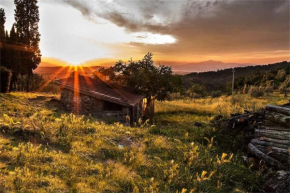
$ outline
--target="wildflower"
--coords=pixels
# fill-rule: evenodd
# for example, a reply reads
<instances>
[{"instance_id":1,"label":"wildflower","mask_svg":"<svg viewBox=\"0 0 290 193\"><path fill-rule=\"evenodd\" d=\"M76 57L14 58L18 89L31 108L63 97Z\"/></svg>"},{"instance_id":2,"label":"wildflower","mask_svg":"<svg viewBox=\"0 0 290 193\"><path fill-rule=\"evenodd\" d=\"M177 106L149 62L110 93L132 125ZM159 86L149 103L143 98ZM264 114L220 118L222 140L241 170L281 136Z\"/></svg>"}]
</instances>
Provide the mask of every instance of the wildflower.
<instances>
[{"instance_id":1,"label":"wildflower","mask_svg":"<svg viewBox=\"0 0 290 193\"><path fill-rule=\"evenodd\" d=\"M210 139L206 137L203 138L206 139L208 143L208 149L211 149L213 145L213 144L214 140L213 142L214 138L213 136L211 139Z\"/></svg>"},{"instance_id":2,"label":"wildflower","mask_svg":"<svg viewBox=\"0 0 290 193\"><path fill-rule=\"evenodd\" d=\"M202 171L201 175L200 177L197 171L196 175L197 179L196 178L197 182L201 182L205 181L210 180L212 176L213 176L215 172L213 170L206 178L206 174L209 172L205 171Z\"/></svg>"},{"instance_id":3,"label":"wildflower","mask_svg":"<svg viewBox=\"0 0 290 193\"><path fill-rule=\"evenodd\" d=\"M220 180L217 180L217 187L218 191L220 191L222 186L222 182L221 184Z\"/></svg>"},{"instance_id":4,"label":"wildflower","mask_svg":"<svg viewBox=\"0 0 290 193\"><path fill-rule=\"evenodd\" d=\"M225 153L224 152L219 160L218 154L216 157L217 159L217 163L220 165L224 163L230 162L233 157L233 154L230 155L228 159L225 158L229 155Z\"/></svg>"}]
</instances>

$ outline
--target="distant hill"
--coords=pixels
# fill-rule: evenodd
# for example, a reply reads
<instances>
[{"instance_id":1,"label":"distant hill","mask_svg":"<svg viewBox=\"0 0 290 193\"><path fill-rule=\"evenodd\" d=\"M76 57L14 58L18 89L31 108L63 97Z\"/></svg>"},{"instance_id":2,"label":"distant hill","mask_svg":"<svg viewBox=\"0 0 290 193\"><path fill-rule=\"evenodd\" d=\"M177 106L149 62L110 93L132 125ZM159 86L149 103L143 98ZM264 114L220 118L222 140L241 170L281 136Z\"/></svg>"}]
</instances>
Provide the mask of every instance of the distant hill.
<instances>
[{"instance_id":1,"label":"distant hill","mask_svg":"<svg viewBox=\"0 0 290 193\"><path fill-rule=\"evenodd\" d=\"M39 66L38 68L34 70L34 73L38 74L42 76L47 79L58 79L67 78L71 73L75 71L75 68L66 66L66 67L57 66L51 67L45 67ZM78 68L79 73L87 76L92 76L93 74L93 72L97 71L102 66L95 66L91 67L86 67Z\"/></svg>"},{"instance_id":2,"label":"distant hill","mask_svg":"<svg viewBox=\"0 0 290 193\"><path fill-rule=\"evenodd\" d=\"M172 67L175 74L187 74L193 72L198 72L215 71L223 69L231 68L236 67L252 66L253 64L232 63L225 63L220 61L210 60L208 61L199 62L191 63L178 63L168 62L164 62L165 65L168 65Z\"/></svg>"},{"instance_id":3,"label":"distant hill","mask_svg":"<svg viewBox=\"0 0 290 193\"><path fill-rule=\"evenodd\" d=\"M187 88L194 83L196 83L205 86L207 90L211 91L214 90L220 90L225 91L226 87L226 84L229 84L232 80L232 74L233 76L232 68L222 70L214 71L202 72L196 73L192 73L182 76L181 77L183 81L185 88ZM249 77L254 75L258 73L265 72L276 71L280 69L284 69L288 71L289 71L289 69L290 63L286 61L278 63L265 65L252 66L240 67L235 67L235 78L237 79L243 77Z\"/></svg>"}]
</instances>

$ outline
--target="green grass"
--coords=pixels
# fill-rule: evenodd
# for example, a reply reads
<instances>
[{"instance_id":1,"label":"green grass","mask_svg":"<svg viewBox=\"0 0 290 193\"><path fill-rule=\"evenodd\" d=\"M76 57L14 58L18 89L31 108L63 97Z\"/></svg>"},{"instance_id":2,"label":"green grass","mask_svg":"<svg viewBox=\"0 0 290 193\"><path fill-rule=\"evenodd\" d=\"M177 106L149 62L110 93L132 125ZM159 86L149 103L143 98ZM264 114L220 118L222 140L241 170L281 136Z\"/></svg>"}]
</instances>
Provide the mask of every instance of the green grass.
<instances>
[{"instance_id":1,"label":"green grass","mask_svg":"<svg viewBox=\"0 0 290 193\"><path fill-rule=\"evenodd\" d=\"M286 99L278 97L251 100L247 103L245 97L234 99L227 97L215 99L184 100L164 102L157 102L155 125L139 125L135 127L126 127L120 124L106 124L93 117L77 116L63 112L56 102L50 102L51 97L59 97L55 95L45 95L45 98L36 100L37 93L13 93L0 95L0 192L184 192L236 192L259 191L261 184L265 179L265 174L252 170L243 164L241 156L246 153L241 148L240 138L234 139L225 135L217 128L213 128L209 123L212 117L218 114L228 115L232 112L238 112L247 107L256 108L262 106L269 101L275 104L284 103ZM194 126L196 121L202 123L201 127Z\"/></svg>"}]
</instances>

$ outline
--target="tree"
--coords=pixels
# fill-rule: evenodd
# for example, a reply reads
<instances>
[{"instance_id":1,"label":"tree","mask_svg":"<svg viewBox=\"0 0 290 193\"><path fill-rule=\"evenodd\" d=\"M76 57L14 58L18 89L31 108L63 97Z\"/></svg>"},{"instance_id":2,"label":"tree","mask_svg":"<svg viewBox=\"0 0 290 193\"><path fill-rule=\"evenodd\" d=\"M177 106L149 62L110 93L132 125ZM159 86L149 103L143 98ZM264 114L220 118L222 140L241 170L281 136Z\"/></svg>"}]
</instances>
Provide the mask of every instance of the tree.
<instances>
[{"instance_id":1,"label":"tree","mask_svg":"<svg viewBox=\"0 0 290 193\"><path fill-rule=\"evenodd\" d=\"M27 93L29 90L29 84L30 78L33 73L33 69L37 68L37 67L41 61L41 53L39 47L40 35L38 30L39 16L39 12L37 4L38 0L15 0L14 2L16 7L15 12L15 24L16 30L19 36L18 38L18 42L20 46L19 51L19 57L21 65L20 70L22 74L27 74L28 78L27 79Z\"/></svg>"},{"instance_id":2,"label":"tree","mask_svg":"<svg viewBox=\"0 0 290 193\"><path fill-rule=\"evenodd\" d=\"M152 57L153 57L152 53L147 53L142 60L137 61L129 60L129 64L127 64L122 61L118 61L115 65L111 67L106 69L102 67L99 71L102 75L104 77L111 82L126 86L133 89L136 93L144 95L147 101L147 108L146 115L148 115L151 122L153 121L154 111L154 103L155 99L161 101L162 101L169 97L169 93L173 92L178 90L181 83L179 77L173 75L171 67L163 65L155 66Z\"/></svg>"},{"instance_id":3,"label":"tree","mask_svg":"<svg viewBox=\"0 0 290 193\"><path fill-rule=\"evenodd\" d=\"M289 93L290 91L290 77L289 74L286 78L286 79L279 87L280 94L281 93L283 93L285 97L287 97L287 93Z\"/></svg>"},{"instance_id":4,"label":"tree","mask_svg":"<svg viewBox=\"0 0 290 193\"><path fill-rule=\"evenodd\" d=\"M264 96L264 91L263 87L253 86L251 86L248 92L248 93L251 97L258 98Z\"/></svg>"},{"instance_id":5,"label":"tree","mask_svg":"<svg viewBox=\"0 0 290 193\"><path fill-rule=\"evenodd\" d=\"M2 52L5 39L5 20L6 22L5 12L3 8L0 8L0 66L2 66Z\"/></svg>"}]
</instances>

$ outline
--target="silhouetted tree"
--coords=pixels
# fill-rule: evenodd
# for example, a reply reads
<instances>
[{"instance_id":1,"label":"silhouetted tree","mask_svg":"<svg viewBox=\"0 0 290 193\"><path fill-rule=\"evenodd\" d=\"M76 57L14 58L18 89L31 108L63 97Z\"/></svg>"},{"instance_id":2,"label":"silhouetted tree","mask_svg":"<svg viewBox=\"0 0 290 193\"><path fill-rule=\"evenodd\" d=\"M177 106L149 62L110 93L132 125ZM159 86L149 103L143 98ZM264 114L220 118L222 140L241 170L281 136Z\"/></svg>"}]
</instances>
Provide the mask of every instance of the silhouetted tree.
<instances>
[{"instance_id":1,"label":"silhouetted tree","mask_svg":"<svg viewBox=\"0 0 290 193\"><path fill-rule=\"evenodd\" d=\"M3 8L0 8L0 66L2 66L2 52L4 44L5 38L5 20L6 22L5 12Z\"/></svg>"},{"instance_id":2,"label":"silhouetted tree","mask_svg":"<svg viewBox=\"0 0 290 193\"><path fill-rule=\"evenodd\" d=\"M123 61L119 61L113 66L107 69L103 68L102 67L99 71L103 76L107 77L112 82L126 86L133 89L136 93L144 95L147 100L147 110L146 114L149 115L150 122L152 122L154 114L154 103L155 99L162 101L166 99L170 95L168 94L177 90L181 84L179 77L173 75L171 67L165 66L163 65L155 66L152 57L152 53L146 54L142 60L137 61L129 60L129 64L124 63Z\"/></svg>"},{"instance_id":3,"label":"silhouetted tree","mask_svg":"<svg viewBox=\"0 0 290 193\"><path fill-rule=\"evenodd\" d=\"M18 43L20 47L17 48L19 56L19 60L21 65L19 68L22 74L27 74L28 78L27 79L27 93L29 90L29 84L30 78L33 73L33 69L37 68L37 67L41 61L41 53L39 47L40 35L38 30L39 16L39 12L37 4L38 0L15 0L14 2L16 7L15 12L15 24L16 30L18 34Z\"/></svg>"}]
</instances>

